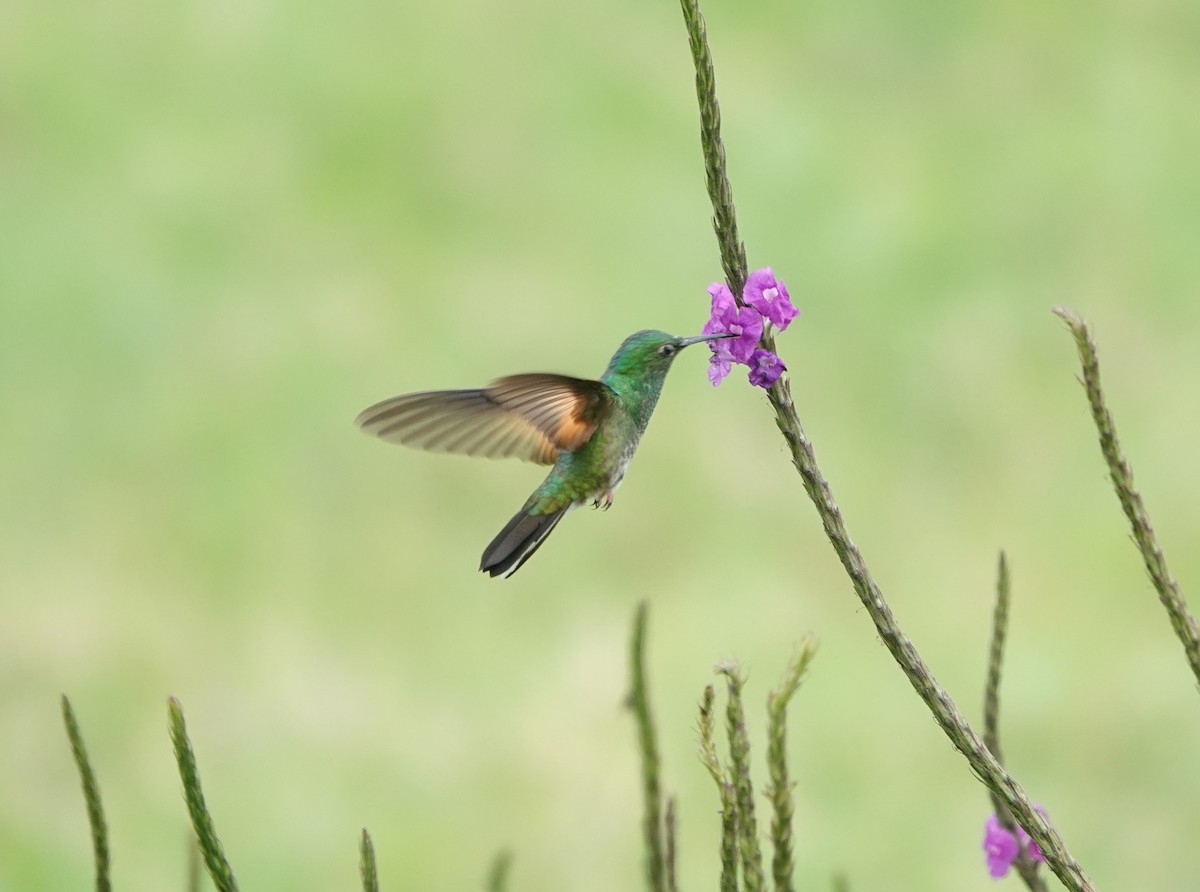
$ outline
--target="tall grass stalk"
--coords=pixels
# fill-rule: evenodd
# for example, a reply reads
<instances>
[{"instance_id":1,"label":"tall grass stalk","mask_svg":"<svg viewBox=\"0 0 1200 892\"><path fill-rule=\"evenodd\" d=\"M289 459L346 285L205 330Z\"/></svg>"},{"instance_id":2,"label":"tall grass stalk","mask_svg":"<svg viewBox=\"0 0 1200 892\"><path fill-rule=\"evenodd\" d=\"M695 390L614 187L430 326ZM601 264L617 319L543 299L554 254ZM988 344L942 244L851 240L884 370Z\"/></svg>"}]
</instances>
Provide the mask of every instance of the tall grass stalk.
<instances>
[{"instance_id":1,"label":"tall grass stalk","mask_svg":"<svg viewBox=\"0 0 1200 892\"><path fill-rule=\"evenodd\" d=\"M1132 470L1120 447L1112 415L1107 407L1100 379L1100 372L1096 345L1084 320L1067 307L1055 307L1053 312L1065 322L1075 340L1081 365L1084 385L1093 420L1098 432L1100 447L1120 504L1131 526L1133 536L1153 585L1166 612L1176 636L1182 643L1186 659L1196 679L1200 683L1200 629L1168 567L1141 497L1135 488Z\"/></svg>"},{"instance_id":2,"label":"tall grass stalk","mask_svg":"<svg viewBox=\"0 0 1200 892\"><path fill-rule=\"evenodd\" d=\"M194 753L188 735L181 705L173 696L168 702L170 734L183 787L185 801L207 870L218 892L236 892L238 887L231 868L226 858L204 799Z\"/></svg>"},{"instance_id":3,"label":"tall grass stalk","mask_svg":"<svg viewBox=\"0 0 1200 892\"><path fill-rule=\"evenodd\" d=\"M644 601L639 604L636 612L630 648L630 667L631 687L627 703L634 714L638 732L638 741L641 758L643 798L643 835L646 853L645 869L651 892L666 892L665 841L662 794L660 782L660 761L654 724L649 705L645 667L647 605Z\"/></svg>"},{"instance_id":4,"label":"tall grass stalk","mask_svg":"<svg viewBox=\"0 0 1200 892\"><path fill-rule=\"evenodd\" d=\"M793 785L788 776L786 749L786 729L787 707L799 687L816 651L815 641L809 636L802 641L791 661L780 684L768 697L768 766L771 782L767 795L773 809L771 832L773 850L772 873L776 892L793 892L793 841L792 834L794 807Z\"/></svg>"},{"instance_id":5,"label":"tall grass stalk","mask_svg":"<svg viewBox=\"0 0 1200 892\"><path fill-rule=\"evenodd\" d=\"M110 892L110 858L107 834L107 828L97 781L87 753L81 731L67 695L61 695L61 710L74 761L79 772L89 822L95 871L95 884L97 892Z\"/></svg>"}]
</instances>

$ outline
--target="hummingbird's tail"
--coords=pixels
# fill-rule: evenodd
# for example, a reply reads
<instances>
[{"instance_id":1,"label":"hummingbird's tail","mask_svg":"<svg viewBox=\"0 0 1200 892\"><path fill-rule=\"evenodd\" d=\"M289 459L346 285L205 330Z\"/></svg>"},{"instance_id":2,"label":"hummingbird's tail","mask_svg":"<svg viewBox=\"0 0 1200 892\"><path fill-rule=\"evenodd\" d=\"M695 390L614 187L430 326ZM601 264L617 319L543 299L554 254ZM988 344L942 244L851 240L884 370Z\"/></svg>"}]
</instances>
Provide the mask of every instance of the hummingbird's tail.
<instances>
[{"instance_id":1,"label":"hummingbird's tail","mask_svg":"<svg viewBox=\"0 0 1200 892\"><path fill-rule=\"evenodd\" d=\"M480 569L494 577L499 575L510 576L535 552L561 519L573 506L569 504L560 509L550 513L534 515L529 514L523 509L514 516L486 548L482 556Z\"/></svg>"}]
</instances>

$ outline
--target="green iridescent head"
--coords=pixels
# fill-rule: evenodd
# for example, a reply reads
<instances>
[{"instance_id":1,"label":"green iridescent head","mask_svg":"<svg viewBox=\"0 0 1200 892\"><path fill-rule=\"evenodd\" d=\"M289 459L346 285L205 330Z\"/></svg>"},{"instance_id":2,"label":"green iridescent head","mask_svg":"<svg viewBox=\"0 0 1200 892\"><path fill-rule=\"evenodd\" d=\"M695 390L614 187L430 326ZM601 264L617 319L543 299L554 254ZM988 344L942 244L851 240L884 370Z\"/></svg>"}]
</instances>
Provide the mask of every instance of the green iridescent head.
<instances>
[{"instance_id":1,"label":"green iridescent head","mask_svg":"<svg viewBox=\"0 0 1200 892\"><path fill-rule=\"evenodd\" d=\"M610 361L604 376L614 376L661 377L665 375L675 357L680 350L692 344L732 336L723 333L685 337L677 337L658 330L642 330L628 337L620 346Z\"/></svg>"}]
</instances>

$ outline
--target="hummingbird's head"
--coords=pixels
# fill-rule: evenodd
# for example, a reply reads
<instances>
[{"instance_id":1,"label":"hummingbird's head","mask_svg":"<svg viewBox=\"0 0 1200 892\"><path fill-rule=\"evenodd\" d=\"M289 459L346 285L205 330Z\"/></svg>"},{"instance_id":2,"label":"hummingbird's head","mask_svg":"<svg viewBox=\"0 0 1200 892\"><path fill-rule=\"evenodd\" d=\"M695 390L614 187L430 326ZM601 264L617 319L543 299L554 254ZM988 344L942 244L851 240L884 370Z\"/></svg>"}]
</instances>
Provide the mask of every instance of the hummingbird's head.
<instances>
[{"instance_id":1,"label":"hummingbird's head","mask_svg":"<svg viewBox=\"0 0 1200 892\"><path fill-rule=\"evenodd\" d=\"M685 337L677 337L658 330L644 330L629 336L620 346L610 362L605 374L634 375L664 375L680 350L692 344L734 336L726 333L722 333Z\"/></svg>"}]
</instances>

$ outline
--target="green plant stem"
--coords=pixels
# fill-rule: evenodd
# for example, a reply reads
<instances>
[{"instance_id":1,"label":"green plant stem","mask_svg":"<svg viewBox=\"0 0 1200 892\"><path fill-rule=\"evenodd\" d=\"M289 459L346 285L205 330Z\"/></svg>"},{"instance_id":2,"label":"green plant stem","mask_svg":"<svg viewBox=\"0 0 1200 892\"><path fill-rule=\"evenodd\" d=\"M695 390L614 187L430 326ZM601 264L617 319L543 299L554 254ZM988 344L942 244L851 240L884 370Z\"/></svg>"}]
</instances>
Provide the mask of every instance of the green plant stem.
<instances>
[{"instance_id":1,"label":"green plant stem","mask_svg":"<svg viewBox=\"0 0 1200 892\"><path fill-rule=\"evenodd\" d=\"M826 533L876 629L878 635L953 744L965 756L973 772L1006 803L1017 821L1036 840L1052 871L1074 892L1092 892L1091 880L1066 848L1061 836L1034 808L1027 794L993 756L925 664L912 642L908 639L872 577L864 559L850 537L835 499L816 462L814 451L800 423L791 395L789 375L783 374L767 392L775 417L805 488L818 513ZM696 70L696 83L709 194L714 207L714 226L728 283L735 295L739 295L746 276L745 253L737 234L737 223L721 140L712 61L697 0L681 0ZM761 346L774 352L774 333L766 327Z\"/></svg>"},{"instance_id":2,"label":"green plant stem","mask_svg":"<svg viewBox=\"0 0 1200 892\"><path fill-rule=\"evenodd\" d=\"M1003 764L999 740L999 693L1010 602L1010 579L1006 557L1003 551L999 554L997 573L996 600L993 614L992 633L984 701L984 742L997 761ZM1035 864L1022 846L1014 863L1019 876L1031 892L1045 892L1045 886ZM1010 811L1003 799L994 791L988 789L994 813L1001 825L1010 832L1015 832L1016 824Z\"/></svg>"},{"instance_id":3,"label":"green plant stem","mask_svg":"<svg viewBox=\"0 0 1200 892\"><path fill-rule=\"evenodd\" d=\"M360 875L364 892L379 892L379 887L375 853L372 840L367 830L363 828L360 840Z\"/></svg>"},{"instance_id":4,"label":"green plant stem","mask_svg":"<svg viewBox=\"0 0 1200 892\"><path fill-rule=\"evenodd\" d=\"M644 810L643 833L646 850L646 873L651 892L666 892L662 793L660 783L660 760L657 747L656 736L648 699L645 668L645 647L648 604L644 601L638 605L635 617L630 653L631 689L628 701L636 720L641 757Z\"/></svg>"},{"instance_id":5,"label":"green plant stem","mask_svg":"<svg viewBox=\"0 0 1200 892\"><path fill-rule=\"evenodd\" d=\"M487 873L487 884L484 886L488 892L504 892L509 886L509 871L512 867L512 853L507 849L501 849L492 861L492 867Z\"/></svg>"},{"instance_id":6,"label":"green plant stem","mask_svg":"<svg viewBox=\"0 0 1200 892\"><path fill-rule=\"evenodd\" d=\"M211 879L219 892L235 892L238 888L230 866L225 856L210 815L206 807L195 758L188 736L181 705L173 696L169 701L169 727L187 806L198 843Z\"/></svg>"},{"instance_id":7,"label":"green plant stem","mask_svg":"<svg viewBox=\"0 0 1200 892\"><path fill-rule=\"evenodd\" d=\"M676 799L672 796L667 799L664 824L666 848L665 859L666 882L667 892L678 892L676 868L677 852Z\"/></svg>"},{"instance_id":8,"label":"green plant stem","mask_svg":"<svg viewBox=\"0 0 1200 892\"><path fill-rule=\"evenodd\" d=\"M760 892L766 888L761 851L758 838L753 787L750 775L750 746L746 727L741 692L745 680L735 664L722 664L716 670L726 678L728 699L726 716L731 765L730 772L736 798L738 818L737 824L744 892Z\"/></svg>"},{"instance_id":9,"label":"green plant stem","mask_svg":"<svg viewBox=\"0 0 1200 892\"><path fill-rule=\"evenodd\" d=\"M488 892L504 892L507 888L507 882L513 859L512 853L507 850L501 850L494 859L490 869L485 887Z\"/></svg>"},{"instance_id":10,"label":"green plant stem","mask_svg":"<svg viewBox=\"0 0 1200 892\"><path fill-rule=\"evenodd\" d=\"M786 752L786 720L787 706L797 690L815 653L816 645L811 636L806 636L797 649L779 686L768 697L768 766L771 782L767 794L773 808L771 831L773 846L772 873L776 892L792 892L794 867L793 861L792 828L794 808L791 783L788 776Z\"/></svg>"},{"instance_id":11,"label":"green plant stem","mask_svg":"<svg viewBox=\"0 0 1200 892\"><path fill-rule=\"evenodd\" d=\"M1153 585L1167 613L1174 632L1183 645L1185 655L1196 679L1200 683L1200 628L1188 608L1177 583L1171 574L1140 495L1134 487L1133 473L1120 448L1113 419L1106 406L1100 379L1100 372L1096 347L1086 324L1077 314L1065 307L1057 307L1052 311L1065 322L1075 339L1082 369L1083 381L1094 422L1099 435L1100 446L1121 506L1131 526L1133 536Z\"/></svg>"},{"instance_id":12,"label":"green plant stem","mask_svg":"<svg viewBox=\"0 0 1200 892\"><path fill-rule=\"evenodd\" d=\"M720 136L721 120L720 109L716 97L715 74L704 21L697 0L680 0L687 29L696 75L696 88L701 120L701 142L703 150L708 193L714 210L713 222L727 283L739 305L746 278L747 264L745 248L739 236L731 184L726 173L725 150Z\"/></svg>"},{"instance_id":13,"label":"green plant stem","mask_svg":"<svg viewBox=\"0 0 1200 892\"><path fill-rule=\"evenodd\" d=\"M983 739L988 748L998 761L1003 761L999 740L999 691L1007 627L1008 609L1010 597L1010 583L1006 557L1002 550L999 556L997 574L997 589L994 609L984 703L984 728ZM996 794L989 791L998 814L1005 807L1003 800Z\"/></svg>"},{"instance_id":14,"label":"green plant stem","mask_svg":"<svg viewBox=\"0 0 1200 892\"><path fill-rule=\"evenodd\" d=\"M719 760L715 745L715 692L712 684L705 687L699 718L700 758L717 785L721 804L721 833L720 856L722 867L720 879L720 892L738 892L738 810L735 790Z\"/></svg>"},{"instance_id":15,"label":"green plant stem","mask_svg":"<svg viewBox=\"0 0 1200 892\"><path fill-rule=\"evenodd\" d=\"M110 862L106 825L97 781L87 753L82 734L67 696L63 695L61 699L61 709L74 760L79 771L91 833L95 870L95 883L97 892L109 892L111 885L109 876Z\"/></svg>"}]
</instances>

